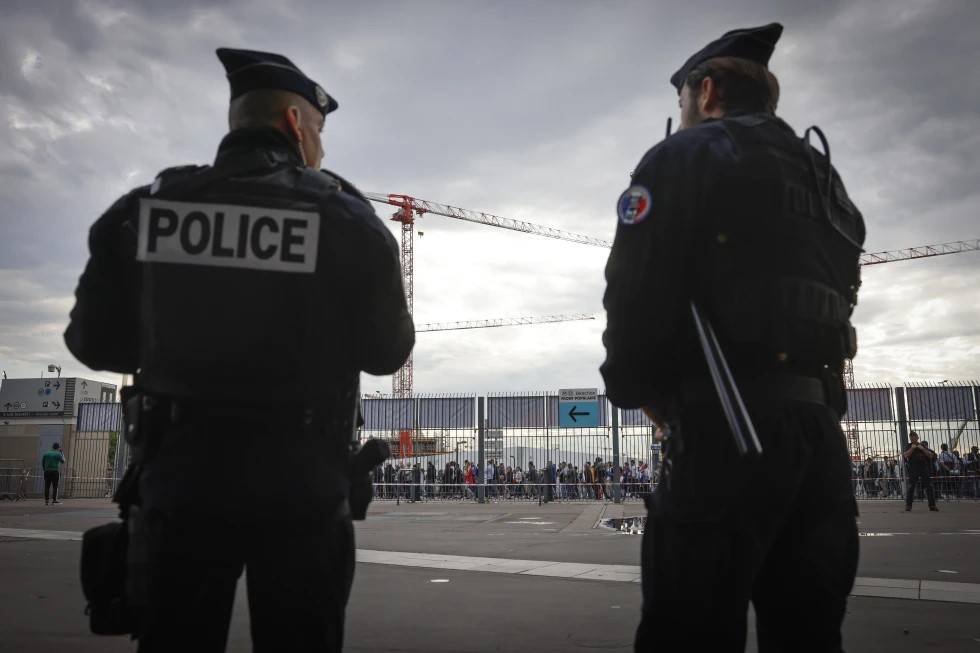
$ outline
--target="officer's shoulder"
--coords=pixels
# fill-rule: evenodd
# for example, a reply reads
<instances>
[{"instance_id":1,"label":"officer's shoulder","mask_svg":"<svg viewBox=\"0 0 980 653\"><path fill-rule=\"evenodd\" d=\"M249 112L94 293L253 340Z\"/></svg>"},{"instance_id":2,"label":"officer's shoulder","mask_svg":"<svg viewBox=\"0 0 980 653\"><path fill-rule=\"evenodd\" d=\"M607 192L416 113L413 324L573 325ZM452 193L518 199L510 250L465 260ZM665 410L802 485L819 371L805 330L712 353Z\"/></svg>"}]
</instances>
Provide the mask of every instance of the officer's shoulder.
<instances>
[{"instance_id":1,"label":"officer's shoulder","mask_svg":"<svg viewBox=\"0 0 980 653\"><path fill-rule=\"evenodd\" d=\"M678 170L688 165L702 161L706 158L716 158L729 154L732 150L733 141L722 121L710 121L676 132L664 139L647 151L637 168L647 168L657 170Z\"/></svg>"},{"instance_id":2,"label":"officer's shoulder","mask_svg":"<svg viewBox=\"0 0 980 653\"><path fill-rule=\"evenodd\" d=\"M145 185L134 188L120 197L89 227L89 242L91 247L95 247L94 243L118 243L119 238L135 238L137 227L139 208L139 199L150 196L151 185Z\"/></svg>"},{"instance_id":3,"label":"officer's shoulder","mask_svg":"<svg viewBox=\"0 0 980 653\"><path fill-rule=\"evenodd\" d=\"M368 213L373 214L373 210L369 201L354 185L339 175L326 169L316 170L307 169L304 174L304 184L308 189L312 186L325 194L336 198L346 212L361 215Z\"/></svg>"},{"instance_id":4,"label":"officer's shoulder","mask_svg":"<svg viewBox=\"0 0 980 653\"><path fill-rule=\"evenodd\" d=\"M331 171L325 170L313 171L324 179L328 179L335 186L331 196L341 208L343 214L352 219L353 223L368 232L373 232L386 237L391 237L390 232L375 212L370 202L351 182Z\"/></svg>"},{"instance_id":5,"label":"officer's shoulder","mask_svg":"<svg viewBox=\"0 0 980 653\"><path fill-rule=\"evenodd\" d=\"M148 184L131 189L121 196L111 205L93 225L93 229L117 225L129 219L135 218L138 210L138 203L141 198L148 197L151 193L152 185Z\"/></svg>"},{"instance_id":6,"label":"officer's shoulder","mask_svg":"<svg viewBox=\"0 0 980 653\"><path fill-rule=\"evenodd\" d=\"M364 204L366 207L371 208L370 202L351 182L334 172L326 169L323 169L318 172L325 177L331 179L333 183L338 184L341 192L354 197Z\"/></svg>"},{"instance_id":7,"label":"officer's shoulder","mask_svg":"<svg viewBox=\"0 0 980 653\"><path fill-rule=\"evenodd\" d=\"M149 188L149 194L155 194L167 187L180 182L192 176L209 168L207 165L201 165L189 164L166 168L158 173L154 181Z\"/></svg>"}]
</instances>

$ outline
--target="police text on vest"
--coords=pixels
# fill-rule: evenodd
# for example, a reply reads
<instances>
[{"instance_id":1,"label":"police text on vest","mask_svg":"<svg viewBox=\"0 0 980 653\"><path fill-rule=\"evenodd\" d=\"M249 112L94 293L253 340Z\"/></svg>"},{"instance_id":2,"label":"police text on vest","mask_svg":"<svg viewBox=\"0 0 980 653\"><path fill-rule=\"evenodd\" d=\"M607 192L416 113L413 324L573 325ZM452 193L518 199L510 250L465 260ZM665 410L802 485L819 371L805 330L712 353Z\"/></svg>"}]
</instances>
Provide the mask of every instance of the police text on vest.
<instances>
[{"instance_id":1,"label":"police text on vest","mask_svg":"<svg viewBox=\"0 0 980 653\"><path fill-rule=\"evenodd\" d=\"M317 213L292 211L287 209L181 202L145 198L140 200L140 212L137 260L152 263L170 263L244 268L271 271L314 273L316 266L320 218Z\"/></svg>"}]
</instances>

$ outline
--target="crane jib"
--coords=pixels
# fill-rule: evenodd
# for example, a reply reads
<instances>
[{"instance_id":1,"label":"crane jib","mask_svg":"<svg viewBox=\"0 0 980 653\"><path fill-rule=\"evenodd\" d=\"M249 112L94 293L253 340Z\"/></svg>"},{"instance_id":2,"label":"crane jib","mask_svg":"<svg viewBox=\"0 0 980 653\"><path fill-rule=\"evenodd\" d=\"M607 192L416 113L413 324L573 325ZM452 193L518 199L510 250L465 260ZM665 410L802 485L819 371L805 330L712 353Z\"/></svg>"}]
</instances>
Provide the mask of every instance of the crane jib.
<instances>
[{"instance_id":1,"label":"crane jib","mask_svg":"<svg viewBox=\"0 0 980 653\"><path fill-rule=\"evenodd\" d=\"M413 310L414 278L413 247L415 216L431 213L451 218L569 242L607 248L612 248L612 242L603 239L524 221L424 200L403 194L364 192L363 196L372 201L389 205L398 208L393 219L401 223L401 269L409 311ZM980 251L980 238L897 250L860 254L859 265L871 265L972 251ZM515 324L536 324L589 318L571 317L560 319L550 319L546 317L533 321L519 321L489 320L421 325L418 331L437 331L508 326ZM393 377L393 394L397 397L411 397L413 393L413 363L410 357L408 361Z\"/></svg>"}]
</instances>

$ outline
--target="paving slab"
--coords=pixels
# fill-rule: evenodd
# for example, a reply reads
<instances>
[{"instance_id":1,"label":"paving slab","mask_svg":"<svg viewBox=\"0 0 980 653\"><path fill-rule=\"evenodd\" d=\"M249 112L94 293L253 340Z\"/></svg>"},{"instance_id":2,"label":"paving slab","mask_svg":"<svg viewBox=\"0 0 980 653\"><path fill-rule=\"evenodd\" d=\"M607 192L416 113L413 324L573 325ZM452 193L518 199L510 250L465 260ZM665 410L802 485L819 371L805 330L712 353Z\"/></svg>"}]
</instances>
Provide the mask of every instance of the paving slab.
<instances>
[{"instance_id":1,"label":"paving slab","mask_svg":"<svg viewBox=\"0 0 980 653\"><path fill-rule=\"evenodd\" d=\"M964 603L980 603L980 584L974 584L924 580L921 585L919 598L925 600Z\"/></svg>"}]
</instances>

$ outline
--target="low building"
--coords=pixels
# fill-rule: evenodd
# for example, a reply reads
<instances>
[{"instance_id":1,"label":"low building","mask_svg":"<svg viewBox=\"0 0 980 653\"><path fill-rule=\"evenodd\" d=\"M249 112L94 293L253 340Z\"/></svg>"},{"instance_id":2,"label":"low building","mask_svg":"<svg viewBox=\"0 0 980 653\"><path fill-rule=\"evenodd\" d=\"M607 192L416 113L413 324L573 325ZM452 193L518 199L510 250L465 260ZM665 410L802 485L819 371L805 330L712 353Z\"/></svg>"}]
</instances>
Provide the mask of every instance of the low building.
<instances>
[{"instance_id":1,"label":"low building","mask_svg":"<svg viewBox=\"0 0 980 653\"><path fill-rule=\"evenodd\" d=\"M64 496L71 496L74 486L84 479L94 479L88 484L105 477L109 464L110 433L77 428L80 405L87 403L113 403L117 401L117 389L115 385L78 377L64 378L50 378L4 379L0 385L0 492L16 492L20 490L33 494L42 491L40 458L56 441L60 444L67 460L63 473ZM21 484L25 473L30 473L29 483Z\"/></svg>"}]
</instances>

